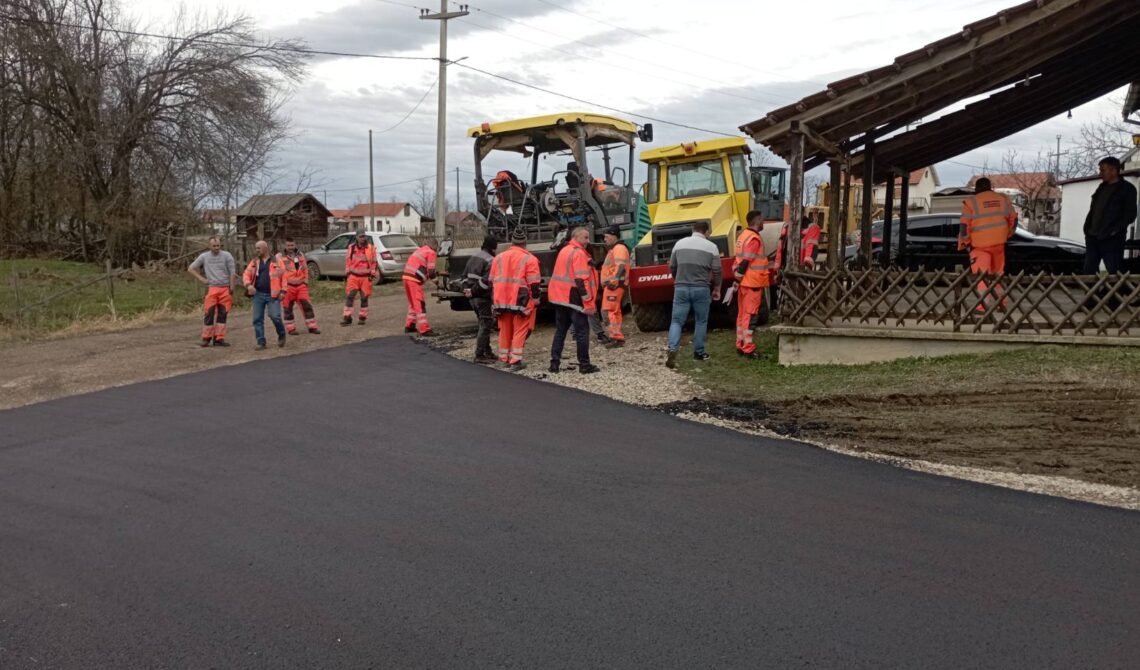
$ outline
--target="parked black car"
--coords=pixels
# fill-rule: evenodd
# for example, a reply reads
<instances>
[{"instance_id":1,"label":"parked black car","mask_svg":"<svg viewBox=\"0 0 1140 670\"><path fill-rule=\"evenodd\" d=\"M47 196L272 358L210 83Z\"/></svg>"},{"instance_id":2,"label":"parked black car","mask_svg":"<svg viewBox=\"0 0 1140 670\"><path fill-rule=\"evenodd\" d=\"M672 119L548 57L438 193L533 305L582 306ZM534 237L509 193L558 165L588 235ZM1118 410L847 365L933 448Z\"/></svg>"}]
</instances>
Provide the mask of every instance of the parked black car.
<instances>
[{"instance_id":1,"label":"parked black car","mask_svg":"<svg viewBox=\"0 0 1140 670\"><path fill-rule=\"evenodd\" d=\"M968 251L958 251L959 217L947 214L917 215L909 219L907 247L903 260L907 269L952 269L956 266L970 267ZM1006 247L1006 273L1022 272L1033 273L1043 271L1056 274L1077 273L1082 271L1085 248L1082 244L1058 238L1037 236L1018 228ZM872 223L872 247L877 258L881 255L883 226L883 220ZM891 254L892 263L899 265L898 242L898 220L892 225ZM854 264L859 249L855 244L845 249L845 263Z\"/></svg>"}]
</instances>

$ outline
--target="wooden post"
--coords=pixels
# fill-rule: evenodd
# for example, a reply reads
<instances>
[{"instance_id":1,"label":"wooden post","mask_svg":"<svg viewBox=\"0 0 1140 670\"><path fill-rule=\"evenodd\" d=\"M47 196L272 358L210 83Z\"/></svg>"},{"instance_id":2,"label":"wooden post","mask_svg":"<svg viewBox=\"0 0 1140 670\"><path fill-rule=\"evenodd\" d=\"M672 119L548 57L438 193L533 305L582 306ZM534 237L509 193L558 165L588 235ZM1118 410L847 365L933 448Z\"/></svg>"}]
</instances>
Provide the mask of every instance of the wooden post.
<instances>
[{"instance_id":1,"label":"wooden post","mask_svg":"<svg viewBox=\"0 0 1140 670\"><path fill-rule=\"evenodd\" d=\"M860 224L860 232L861 230L859 260L862 267L869 267L871 263L872 249L872 226L874 175L874 158L875 144L874 139L869 139L864 149L863 175L862 214Z\"/></svg>"},{"instance_id":2,"label":"wooden post","mask_svg":"<svg viewBox=\"0 0 1140 670\"><path fill-rule=\"evenodd\" d=\"M899 214L898 265L903 268L907 267L906 260L909 208L909 172L903 180L900 191L900 209Z\"/></svg>"},{"instance_id":3,"label":"wooden post","mask_svg":"<svg viewBox=\"0 0 1140 670\"><path fill-rule=\"evenodd\" d=\"M882 267L889 267L891 263L892 221L894 213L895 177L893 171L887 180L884 210L884 225L882 239L882 247L879 262Z\"/></svg>"},{"instance_id":4,"label":"wooden post","mask_svg":"<svg viewBox=\"0 0 1140 670\"><path fill-rule=\"evenodd\" d=\"M845 236L845 220L841 214L841 203L844 199L841 195L841 183L842 175L841 164L834 159L829 162L830 172L829 198L828 207L829 215L827 259L829 268L834 269L841 266L844 246L842 241Z\"/></svg>"},{"instance_id":5,"label":"wooden post","mask_svg":"<svg viewBox=\"0 0 1140 670\"><path fill-rule=\"evenodd\" d=\"M799 121L791 121L790 184L789 189L790 219L786 243L787 247L784 263L788 269L795 270L799 267L801 240L800 232L803 215L803 200L805 137L799 127Z\"/></svg>"},{"instance_id":6,"label":"wooden post","mask_svg":"<svg viewBox=\"0 0 1140 670\"><path fill-rule=\"evenodd\" d=\"M105 269L107 288L107 292L111 314L113 319L117 319L117 315L115 307L114 286L112 263L110 259L105 259Z\"/></svg>"}]
</instances>

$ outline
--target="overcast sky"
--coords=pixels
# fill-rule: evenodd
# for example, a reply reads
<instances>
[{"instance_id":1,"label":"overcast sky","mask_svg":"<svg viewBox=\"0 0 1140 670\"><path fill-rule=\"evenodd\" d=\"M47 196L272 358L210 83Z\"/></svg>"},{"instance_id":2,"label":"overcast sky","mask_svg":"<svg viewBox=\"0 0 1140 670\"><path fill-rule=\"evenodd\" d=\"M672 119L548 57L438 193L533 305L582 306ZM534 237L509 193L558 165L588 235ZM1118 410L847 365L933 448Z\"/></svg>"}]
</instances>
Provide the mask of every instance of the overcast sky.
<instances>
[{"instance_id":1,"label":"overcast sky","mask_svg":"<svg viewBox=\"0 0 1140 670\"><path fill-rule=\"evenodd\" d=\"M478 0L470 5L471 16L450 22L449 56L466 64L587 101L711 131L737 133L737 127L822 88L830 81L891 62L895 56L949 35L965 25L1013 4L1015 0L880 0L862 5L845 0L774 2L750 0L635 0L622 3L600 0ZM309 165L320 171L313 192L336 208L368 200L368 129L374 130L377 201L412 198L414 184L396 184L435 173L436 91L436 62L324 57L313 62L307 80L293 92L287 108L296 136L280 152L278 161L287 176ZM418 20L417 0L228 0L224 3L187 0L190 11L250 15L269 37L302 37L312 49L434 58L438 53L438 22ZM448 199L455 203L455 168L460 168L460 197L466 208L472 200L473 147L463 131L482 122L569 111L607 111L599 107L524 88L454 66L448 72ZM1010 147L1031 158L1078 134L1081 123L1120 113L1107 98L1073 110L1072 120L1063 115L1007 139L937 166L943 185L961 185L984 164L997 167ZM126 10L152 29L167 27L174 9L168 0L123 0ZM655 123L655 146L700 138L705 132ZM423 99L423 103L400 126L383 133L404 118ZM294 179L282 178L283 190L292 190Z\"/></svg>"}]
</instances>

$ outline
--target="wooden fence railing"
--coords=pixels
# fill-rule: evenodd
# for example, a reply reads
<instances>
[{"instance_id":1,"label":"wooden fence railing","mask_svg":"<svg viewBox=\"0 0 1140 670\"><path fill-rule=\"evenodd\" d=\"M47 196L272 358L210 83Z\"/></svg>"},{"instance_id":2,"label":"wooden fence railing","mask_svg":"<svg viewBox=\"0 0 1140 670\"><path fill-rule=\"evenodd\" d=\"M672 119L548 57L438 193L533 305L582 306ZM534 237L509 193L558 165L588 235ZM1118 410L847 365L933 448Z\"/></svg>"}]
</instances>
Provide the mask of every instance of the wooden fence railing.
<instances>
[{"instance_id":1,"label":"wooden fence railing","mask_svg":"<svg viewBox=\"0 0 1140 670\"><path fill-rule=\"evenodd\" d=\"M780 312L785 325L828 327L877 327L956 332L1117 337L1140 337L1140 288L1140 275L1129 274L1088 276L1019 273L998 277L963 271L911 271L899 269L854 270L844 268L823 272L790 272L784 277L780 295Z\"/></svg>"}]
</instances>

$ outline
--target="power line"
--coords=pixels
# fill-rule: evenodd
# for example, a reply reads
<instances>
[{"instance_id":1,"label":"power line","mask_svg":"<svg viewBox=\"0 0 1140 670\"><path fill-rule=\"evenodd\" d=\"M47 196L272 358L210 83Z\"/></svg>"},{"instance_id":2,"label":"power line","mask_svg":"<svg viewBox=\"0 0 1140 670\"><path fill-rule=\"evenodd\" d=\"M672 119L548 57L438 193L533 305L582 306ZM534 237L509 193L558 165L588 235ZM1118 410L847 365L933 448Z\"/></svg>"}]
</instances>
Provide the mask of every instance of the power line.
<instances>
[{"instance_id":1,"label":"power line","mask_svg":"<svg viewBox=\"0 0 1140 670\"><path fill-rule=\"evenodd\" d=\"M653 71L640 70L624 66L614 61L565 50L557 46L550 46L518 36L504 30L480 24L470 20L462 22L503 34L516 40L535 45L564 54L576 59L580 58L602 63L611 68L621 69L644 76L649 76L665 81L690 87L694 84L663 76ZM467 5L473 10L502 20L570 42L581 41L492 12L473 5ZM764 94L772 97L763 99L716 89L707 89L708 92L739 99L762 103L781 103L798 99L772 94ZM672 68L674 72L701 80L705 82L731 88L739 88L739 85L712 79L706 76ZM647 64L656 69L660 64L624 54L625 59Z\"/></svg>"},{"instance_id":2,"label":"power line","mask_svg":"<svg viewBox=\"0 0 1140 670\"><path fill-rule=\"evenodd\" d=\"M471 66L464 63L452 61L451 64L466 69L520 86L584 104L589 105L617 113L671 126L728 137L740 137L740 135L707 129L686 124L670 121L660 118L629 111L561 93Z\"/></svg>"},{"instance_id":3,"label":"power line","mask_svg":"<svg viewBox=\"0 0 1140 670\"><path fill-rule=\"evenodd\" d=\"M438 82L438 77L425 92L413 108L398 122L394 125L384 130L378 131L374 134L383 134L392 131L401 125L414 113L415 113L435 87Z\"/></svg>"},{"instance_id":4,"label":"power line","mask_svg":"<svg viewBox=\"0 0 1140 670\"><path fill-rule=\"evenodd\" d=\"M381 189L404 185L434 178L435 174L434 173L429 175L415 178L403 181L380 185L376 185L374 189ZM367 190L371 187L365 185L364 187L335 189L323 189L329 192L351 192Z\"/></svg>"},{"instance_id":5,"label":"power line","mask_svg":"<svg viewBox=\"0 0 1140 670\"><path fill-rule=\"evenodd\" d=\"M438 61L436 57L412 56L402 56L332 51L290 46L250 43L201 37L181 36L121 29L108 26L86 26L64 22L25 18L0 13L2 19L33 25L44 25L88 31L93 30L124 35L182 42L185 41L222 46L230 46L257 50L296 53L302 54L389 60Z\"/></svg>"}]
</instances>

